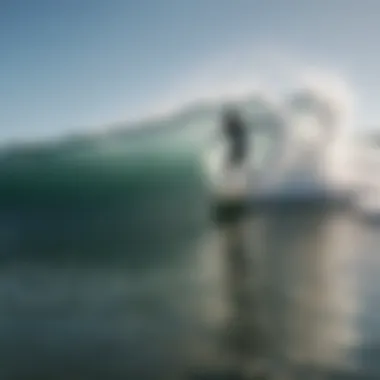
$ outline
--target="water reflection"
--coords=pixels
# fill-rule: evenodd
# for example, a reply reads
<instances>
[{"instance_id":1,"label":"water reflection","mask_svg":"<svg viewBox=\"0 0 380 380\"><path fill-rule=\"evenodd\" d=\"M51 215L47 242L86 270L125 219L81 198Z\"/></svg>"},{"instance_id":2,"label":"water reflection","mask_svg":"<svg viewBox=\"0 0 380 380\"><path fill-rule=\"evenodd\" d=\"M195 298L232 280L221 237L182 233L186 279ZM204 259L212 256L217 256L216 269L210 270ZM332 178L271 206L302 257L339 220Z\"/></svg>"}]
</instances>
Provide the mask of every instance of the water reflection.
<instances>
[{"instance_id":1,"label":"water reflection","mask_svg":"<svg viewBox=\"0 0 380 380\"><path fill-rule=\"evenodd\" d=\"M230 312L229 321L227 327L227 344L236 372L240 372L242 378L247 377L263 375L266 369L265 367L267 351L265 326L263 322L263 299L260 295L259 262L260 257L256 256L254 251L250 251L248 245L249 231L245 227L244 221L239 221L227 227L224 233L225 260L227 265L226 276L227 294L230 307Z\"/></svg>"},{"instance_id":2,"label":"water reflection","mask_svg":"<svg viewBox=\"0 0 380 380\"><path fill-rule=\"evenodd\" d=\"M209 356L199 355L197 365L203 368L202 374L191 378L232 378L301 379L370 378L380 373L380 368L374 359L378 357L379 333L376 303L378 297L375 266L379 261L376 257L375 243L378 239L374 230L362 224L351 211L335 210L312 206L297 210L288 208L268 210L217 228L212 237L208 239L207 249L199 251L198 269L203 273L203 292L199 297L199 314L203 313L205 330L214 330L213 348L208 350Z\"/></svg>"},{"instance_id":3,"label":"water reflection","mask_svg":"<svg viewBox=\"0 0 380 380\"><path fill-rule=\"evenodd\" d=\"M272 335L274 339L272 352L273 366L281 373L287 373L294 378L328 375L334 372L347 370L349 366L348 352L355 339L354 315L356 310L353 273L349 271L349 265L355 251L355 232L357 227L347 214L333 213L323 209L292 213L277 211L268 218L267 228L265 238L267 242L266 253L271 274L270 291L268 295L271 305L269 314L272 318Z\"/></svg>"},{"instance_id":4,"label":"water reflection","mask_svg":"<svg viewBox=\"0 0 380 380\"><path fill-rule=\"evenodd\" d=\"M379 318L379 284L378 227L363 224L351 212L306 206L301 209L290 207L267 209L209 229L193 238L181 238L182 245L169 239L153 240L150 246L130 244L130 254L110 255L104 261L80 260L58 263L47 258L10 261L0 269L0 369L4 379L57 378L58 374L65 380L72 377L112 379L124 378L159 379L284 379L344 379L379 378L380 327ZM137 251L141 265L135 265ZM108 238L116 236L109 231Z\"/></svg>"},{"instance_id":5,"label":"water reflection","mask_svg":"<svg viewBox=\"0 0 380 380\"><path fill-rule=\"evenodd\" d=\"M217 336L207 354L201 350L202 354L198 356L198 368L191 370L189 378L200 379L231 379L260 378L257 376L265 376L266 368L266 357L265 332L262 315L263 308L261 304L263 300L260 296L260 284L259 257L249 249L249 231L245 220L238 218L236 220L217 229L211 239L207 241L206 249L200 250L199 263L199 268L203 275L204 286L200 304L203 308L202 318L209 330L214 330ZM209 338L206 343L210 345Z\"/></svg>"}]
</instances>

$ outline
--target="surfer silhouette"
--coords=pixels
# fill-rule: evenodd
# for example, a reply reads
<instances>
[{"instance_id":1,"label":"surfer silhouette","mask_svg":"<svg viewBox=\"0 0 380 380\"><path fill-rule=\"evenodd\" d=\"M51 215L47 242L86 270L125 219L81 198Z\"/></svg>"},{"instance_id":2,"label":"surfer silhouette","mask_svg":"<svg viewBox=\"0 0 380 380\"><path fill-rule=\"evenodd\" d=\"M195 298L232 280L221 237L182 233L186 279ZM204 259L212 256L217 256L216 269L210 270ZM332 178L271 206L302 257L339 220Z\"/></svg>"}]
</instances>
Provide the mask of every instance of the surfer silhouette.
<instances>
[{"instance_id":1,"label":"surfer silhouette","mask_svg":"<svg viewBox=\"0 0 380 380\"><path fill-rule=\"evenodd\" d=\"M228 164L235 166L238 166L243 164L246 158L248 152L247 135L247 129L245 124L238 112L234 110L230 109L225 111L222 118L222 131L227 140L229 152L228 153Z\"/></svg>"}]
</instances>

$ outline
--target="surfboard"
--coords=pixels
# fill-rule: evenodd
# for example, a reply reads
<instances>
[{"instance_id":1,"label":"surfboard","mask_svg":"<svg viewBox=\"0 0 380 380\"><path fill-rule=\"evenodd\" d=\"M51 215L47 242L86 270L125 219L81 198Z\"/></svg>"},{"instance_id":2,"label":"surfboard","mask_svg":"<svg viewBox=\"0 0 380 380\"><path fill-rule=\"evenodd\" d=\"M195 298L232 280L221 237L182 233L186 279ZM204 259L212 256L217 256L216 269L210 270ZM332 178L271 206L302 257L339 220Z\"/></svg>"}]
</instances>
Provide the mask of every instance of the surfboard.
<instances>
[{"instance_id":1,"label":"surfboard","mask_svg":"<svg viewBox=\"0 0 380 380\"><path fill-rule=\"evenodd\" d=\"M249 203L249 189L250 169L249 160L241 165L229 165L227 158L227 150L224 143L220 141L204 154L203 161L205 171L205 175L211 197L210 201L213 217L219 221L224 220L230 220L241 216L246 210Z\"/></svg>"}]
</instances>

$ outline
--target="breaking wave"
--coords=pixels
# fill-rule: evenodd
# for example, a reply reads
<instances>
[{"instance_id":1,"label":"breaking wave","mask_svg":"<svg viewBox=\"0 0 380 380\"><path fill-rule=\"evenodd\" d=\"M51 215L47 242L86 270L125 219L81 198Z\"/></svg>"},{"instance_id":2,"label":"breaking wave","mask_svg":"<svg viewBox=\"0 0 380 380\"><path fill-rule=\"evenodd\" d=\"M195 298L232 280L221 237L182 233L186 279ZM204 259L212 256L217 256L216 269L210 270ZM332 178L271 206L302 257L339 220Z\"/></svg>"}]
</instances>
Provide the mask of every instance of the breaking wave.
<instances>
[{"instance_id":1,"label":"breaking wave","mask_svg":"<svg viewBox=\"0 0 380 380\"><path fill-rule=\"evenodd\" d=\"M203 198L206 190L202 165L206 156L207 175L215 176L222 164L225 146L218 131L220 111L227 100L201 102L184 107L172 112L138 122L117 125L104 131L35 144L23 144L5 147L1 153L0 182L2 206L40 204L48 202L77 202L112 201L134 197L145 198L153 194L191 193L194 197ZM253 178L255 191L279 193L324 191L329 188L342 186L352 179L349 167L349 159L352 152L353 98L347 86L342 80L314 74L304 79L297 89L276 97L259 92L233 99L233 103L241 109L251 132Z\"/></svg>"}]
</instances>

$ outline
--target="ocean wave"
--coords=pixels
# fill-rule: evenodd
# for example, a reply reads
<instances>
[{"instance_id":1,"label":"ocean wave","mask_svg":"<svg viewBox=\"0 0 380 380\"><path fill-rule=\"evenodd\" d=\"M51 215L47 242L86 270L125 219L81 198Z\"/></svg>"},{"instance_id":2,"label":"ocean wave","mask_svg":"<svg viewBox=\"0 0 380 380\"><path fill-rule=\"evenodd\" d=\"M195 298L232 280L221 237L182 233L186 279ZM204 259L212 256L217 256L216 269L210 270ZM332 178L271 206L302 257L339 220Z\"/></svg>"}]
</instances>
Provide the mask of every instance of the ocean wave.
<instances>
[{"instance_id":1,"label":"ocean wave","mask_svg":"<svg viewBox=\"0 0 380 380\"><path fill-rule=\"evenodd\" d=\"M290 165L296 166L304 161L299 153L302 145L310 147L310 141L317 139L315 129L328 131L329 145L333 145L332 140L338 143L331 149L332 155L322 154L321 146L314 162L328 160L330 169L337 160L334 154L343 150L340 141L353 122L351 114L352 107L348 90L333 81L314 76L297 90L290 92L283 100L277 101L258 91L232 100L225 99L211 100L189 104L171 112L131 123L122 123L87 134L67 136L53 141L20 144L6 147L0 151L0 201L3 205L20 202L27 204L29 198L43 202L56 197L85 200L118 199L136 194L157 194L192 187L202 188L202 156L214 153L214 161L220 161L223 149L223 141L218 130L220 112L226 103L231 102L239 108L246 120L250 130L255 136L252 143L253 161L262 168L260 182L265 176L277 180L281 177L292 177L289 173ZM305 177L306 170L298 170ZM265 179L270 187L272 181Z\"/></svg>"}]
</instances>

